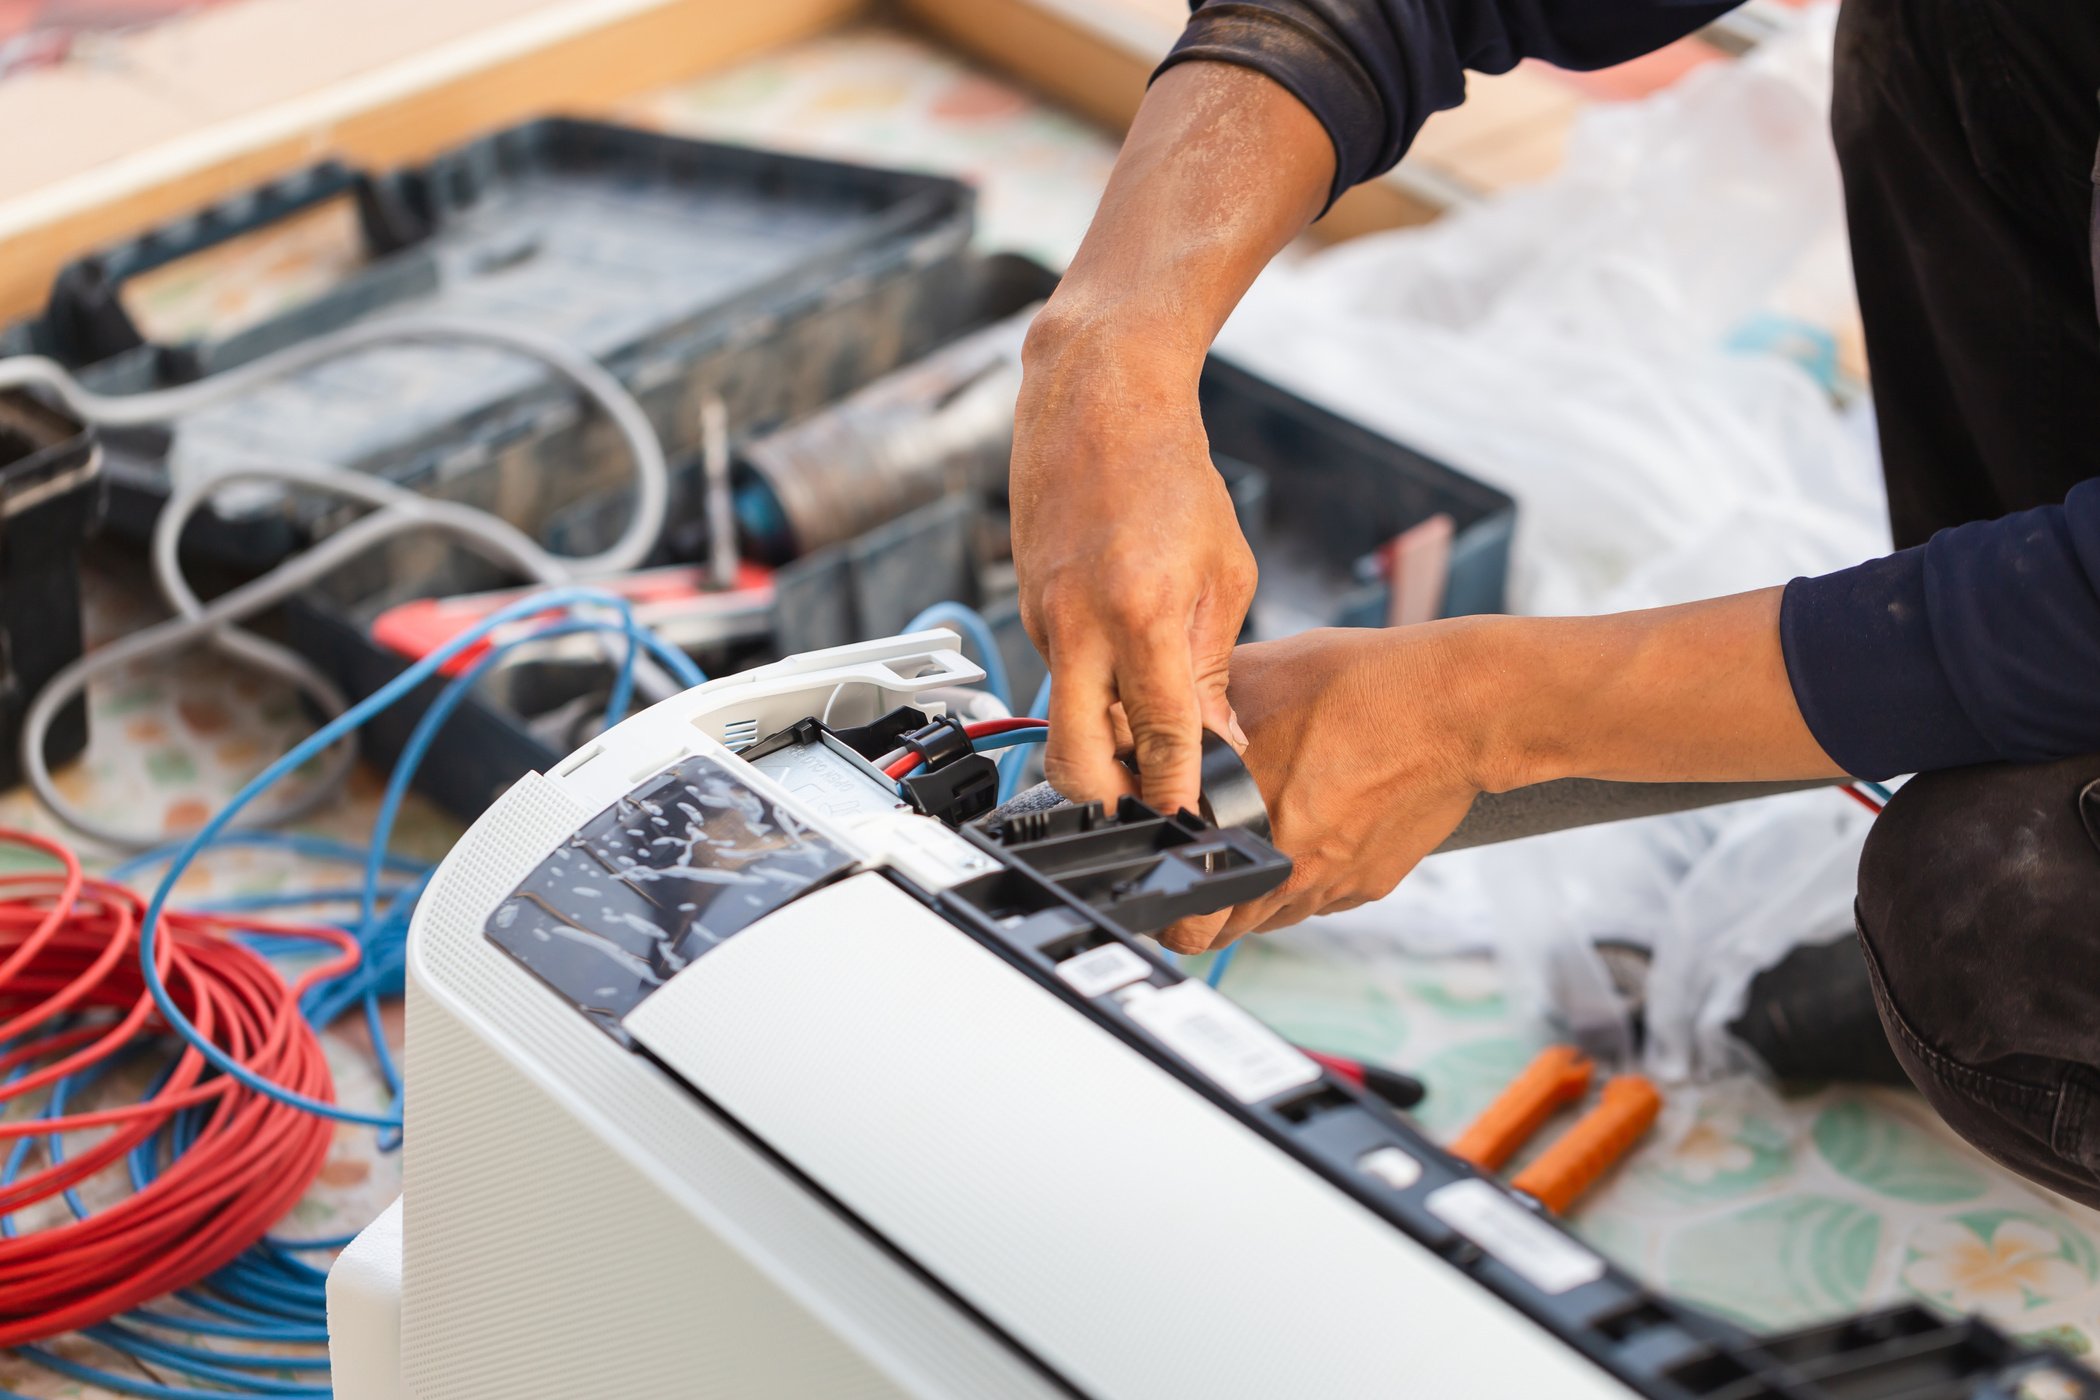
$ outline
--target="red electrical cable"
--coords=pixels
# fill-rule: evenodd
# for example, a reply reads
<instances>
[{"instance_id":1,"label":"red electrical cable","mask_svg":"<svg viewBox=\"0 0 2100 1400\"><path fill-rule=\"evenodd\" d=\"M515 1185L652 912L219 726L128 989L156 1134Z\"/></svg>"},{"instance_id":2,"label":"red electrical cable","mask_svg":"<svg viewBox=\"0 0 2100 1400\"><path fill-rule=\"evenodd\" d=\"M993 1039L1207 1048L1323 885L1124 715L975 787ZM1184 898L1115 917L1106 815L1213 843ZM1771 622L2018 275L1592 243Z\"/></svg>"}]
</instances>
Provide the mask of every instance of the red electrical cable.
<instances>
[{"instance_id":1,"label":"red electrical cable","mask_svg":"<svg viewBox=\"0 0 2100 1400\"><path fill-rule=\"evenodd\" d=\"M1048 720L1024 716L968 722L963 726L965 734L972 739L1026 729L1048 728Z\"/></svg>"},{"instance_id":2,"label":"red electrical cable","mask_svg":"<svg viewBox=\"0 0 2100 1400\"><path fill-rule=\"evenodd\" d=\"M1848 784L1840 788L1842 792L1872 812L1878 815L1883 809L1883 804L1869 794L1854 786Z\"/></svg>"},{"instance_id":3,"label":"red electrical cable","mask_svg":"<svg viewBox=\"0 0 2100 1400\"><path fill-rule=\"evenodd\" d=\"M0 1348L31 1343L96 1323L205 1278L255 1243L303 1197L327 1160L333 1125L216 1073L194 1047L183 1046L165 1082L145 1102L0 1122L0 1147L14 1139L111 1127L106 1137L0 1189L0 1212L17 1212L78 1186L150 1139L186 1108L210 1106L188 1147L144 1187L87 1216L0 1239ZM55 858L63 872L0 877L0 1045L0 1074L33 1065L25 1076L0 1086L0 1106L32 1095L81 1070L169 1034L141 977L139 930L146 902L122 886L84 876L76 857L61 844L0 828L0 841ZM298 1010L305 989L357 966L356 941L339 930L165 911L156 945L157 966L175 1002L209 1040L256 1074L297 1093L332 1101L332 1078L316 1033ZM230 936L236 929L330 943L338 953L288 985L265 959ZM88 1024L61 1030L44 1029L65 1015L90 1018Z\"/></svg>"}]
</instances>

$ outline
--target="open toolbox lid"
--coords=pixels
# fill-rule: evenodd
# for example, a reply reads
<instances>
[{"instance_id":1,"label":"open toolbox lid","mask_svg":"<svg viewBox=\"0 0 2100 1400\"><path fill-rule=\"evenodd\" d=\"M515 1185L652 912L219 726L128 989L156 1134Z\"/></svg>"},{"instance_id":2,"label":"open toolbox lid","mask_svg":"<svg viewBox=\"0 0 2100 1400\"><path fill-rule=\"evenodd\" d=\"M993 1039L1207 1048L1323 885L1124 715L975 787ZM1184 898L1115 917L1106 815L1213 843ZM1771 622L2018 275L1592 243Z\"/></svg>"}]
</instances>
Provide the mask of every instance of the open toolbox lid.
<instances>
[{"instance_id":1,"label":"open toolbox lid","mask_svg":"<svg viewBox=\"0 0 2100 1400\"><path fill-rule=\"evenodd\" d=\"M794 376L740 375L732 354L965 251L973 224L974 194L954 180L711 143L595 122L553 117L496 133L409 170L371 177L331 164L255 190L82 260L60 274L45 313L7 338L73 364L91 389L119 394L191 379L360 321L422 313L492 321L552 336L593 354L640 396L672 457L697 449L700 398L717 392L741 431L792 418L886 370L921 347L874 335L835 335L799 348ZM475 501L500 501L527 528L626 469L615 453L593 449L574 398L533 365L497 350L393 345L356 353L204 409L167 428L109 436L116 526L143 531L173 481L234 461L325 461L379 473L403 485ZM352 273L312 298L222 336L155 342L125 291L137 278L339 200L354 204L363 245ZM319 503L288 504L274 486L224 491L192 543L242 563L267 564L328 524Z\"/></svg>"}]
</instances>

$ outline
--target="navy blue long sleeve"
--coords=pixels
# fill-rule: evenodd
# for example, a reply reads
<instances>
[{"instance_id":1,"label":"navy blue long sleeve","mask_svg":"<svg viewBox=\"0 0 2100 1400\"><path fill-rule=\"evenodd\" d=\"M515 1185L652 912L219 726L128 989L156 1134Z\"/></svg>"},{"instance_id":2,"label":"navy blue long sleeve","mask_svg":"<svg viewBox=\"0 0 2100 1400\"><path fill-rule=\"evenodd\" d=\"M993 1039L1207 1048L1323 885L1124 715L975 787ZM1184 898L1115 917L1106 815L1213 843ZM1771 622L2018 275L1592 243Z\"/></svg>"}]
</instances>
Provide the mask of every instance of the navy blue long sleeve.
<instances>
[{"instance_id":1,"label":"navy blue long sleeve","mask_svg":"<svg viewBox=\"0 0 2100 1400\"><path fill-rule=\"evenodd\" d=\"M2073 487L2063 503L1940 531L1926 544L1820 578L1793 580L1785 593L1780 627L1788 671L1802 713L1818 742L1846 771L1870 779L1992 761L2033 762L2100 752L2100 478Z\"/></svg>"},{"instance_id":2,"label":"navy blue long sleeve","mask_svg":"<svg viewBox=\"0 0 2100 1400\"><path fill-rule=\"evenodd\" d=\"M1396 165L1428 116L1464 100L1466 70L1502 74L1527 57L1574 69L1601 68L1654 51L1734 8L1741 0L1352 0L1192 0L1192 19L1160 70L1191 59L1228 62L1263 72L1303 102L1325 126L1336 148L1337 164L1331 197Z\"/></svg>"}]
</instances>

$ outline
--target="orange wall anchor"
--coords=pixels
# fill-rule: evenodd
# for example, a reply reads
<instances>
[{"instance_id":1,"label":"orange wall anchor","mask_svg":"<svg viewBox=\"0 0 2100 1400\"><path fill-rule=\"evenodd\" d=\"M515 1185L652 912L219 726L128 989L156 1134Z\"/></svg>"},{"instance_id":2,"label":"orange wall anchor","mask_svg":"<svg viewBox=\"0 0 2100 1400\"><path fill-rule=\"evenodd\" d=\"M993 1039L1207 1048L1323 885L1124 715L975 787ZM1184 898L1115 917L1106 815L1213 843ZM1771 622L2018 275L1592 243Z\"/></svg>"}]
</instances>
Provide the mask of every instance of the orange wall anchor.
<instances>
[{"instance_id":1,"label":"orange wall anchor","mask_svg":"<svg viewBox=\"0 0 2100 1400\"><path fill-rule=\"evenodd\" d=\"M1562 1213L1613 1165L1626 1155L1655 1122L1661 1107L1661 1095L1653 1083L1638 1074L1613 1077L1603 1086L1598 1103L1511 1181L1512 1187L1536 1198L1549 1212Z\"/></svg>"},{"instance_id":2,"label":"orange wall anchor","mask_svg":"<svg viewBox=\"0 0 2100 1400\"><path fill-rule=\"evenodd\" d=\"M1590 1086L1593 1064L1569 1046L1552 1046L1541 1052L1514 1081L1484 1110L1450 1147L1450 1152L1485 1172L1496 1172L1538 1131L1556 1110L1578 1101Z\"/></svg>"}]
</instances>

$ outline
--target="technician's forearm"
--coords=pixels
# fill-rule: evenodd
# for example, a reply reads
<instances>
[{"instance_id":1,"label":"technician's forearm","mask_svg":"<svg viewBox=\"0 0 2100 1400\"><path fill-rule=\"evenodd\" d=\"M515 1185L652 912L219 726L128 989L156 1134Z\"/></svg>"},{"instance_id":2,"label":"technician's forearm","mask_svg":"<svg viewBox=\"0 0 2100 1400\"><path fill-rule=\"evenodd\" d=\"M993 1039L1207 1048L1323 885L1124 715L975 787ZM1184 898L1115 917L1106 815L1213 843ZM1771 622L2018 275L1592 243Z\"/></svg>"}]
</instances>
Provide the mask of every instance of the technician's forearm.
<instances>
[{"instance_id":1,"label":"technician's forearm","mask_svg":"<svg viewBox=\"0 0 2100 1400\"><path fill-rule=\"evenodd\" d=\"M1461 625L1453 640L1480 716L1479 765L1484 785L1498 789L1566 777L1638 781L1752 781L1844 776L1819 746L1800 715L1782 653L1779 629L1780 588L1678 606L1590 618L1491 618Z\"/></svg>"},{"instance_id":2,"label":"technician's forearm","mask_svg":"<svg viewBox=\"0 0 2100 1400\"><path fill-rule=\"evenodd\" d=\"M1193 373L1220 327L1261 268L1319 213L1332 178L1334 149L1323 127L1297 99L1260 73L1226 63L1183 63L1160 76L1143 100L1084 243L1031 334L1028 351L1036 369L1066 350L1092 351L1102 345L1151 350Z\"/></svg>"}]
</instances>

